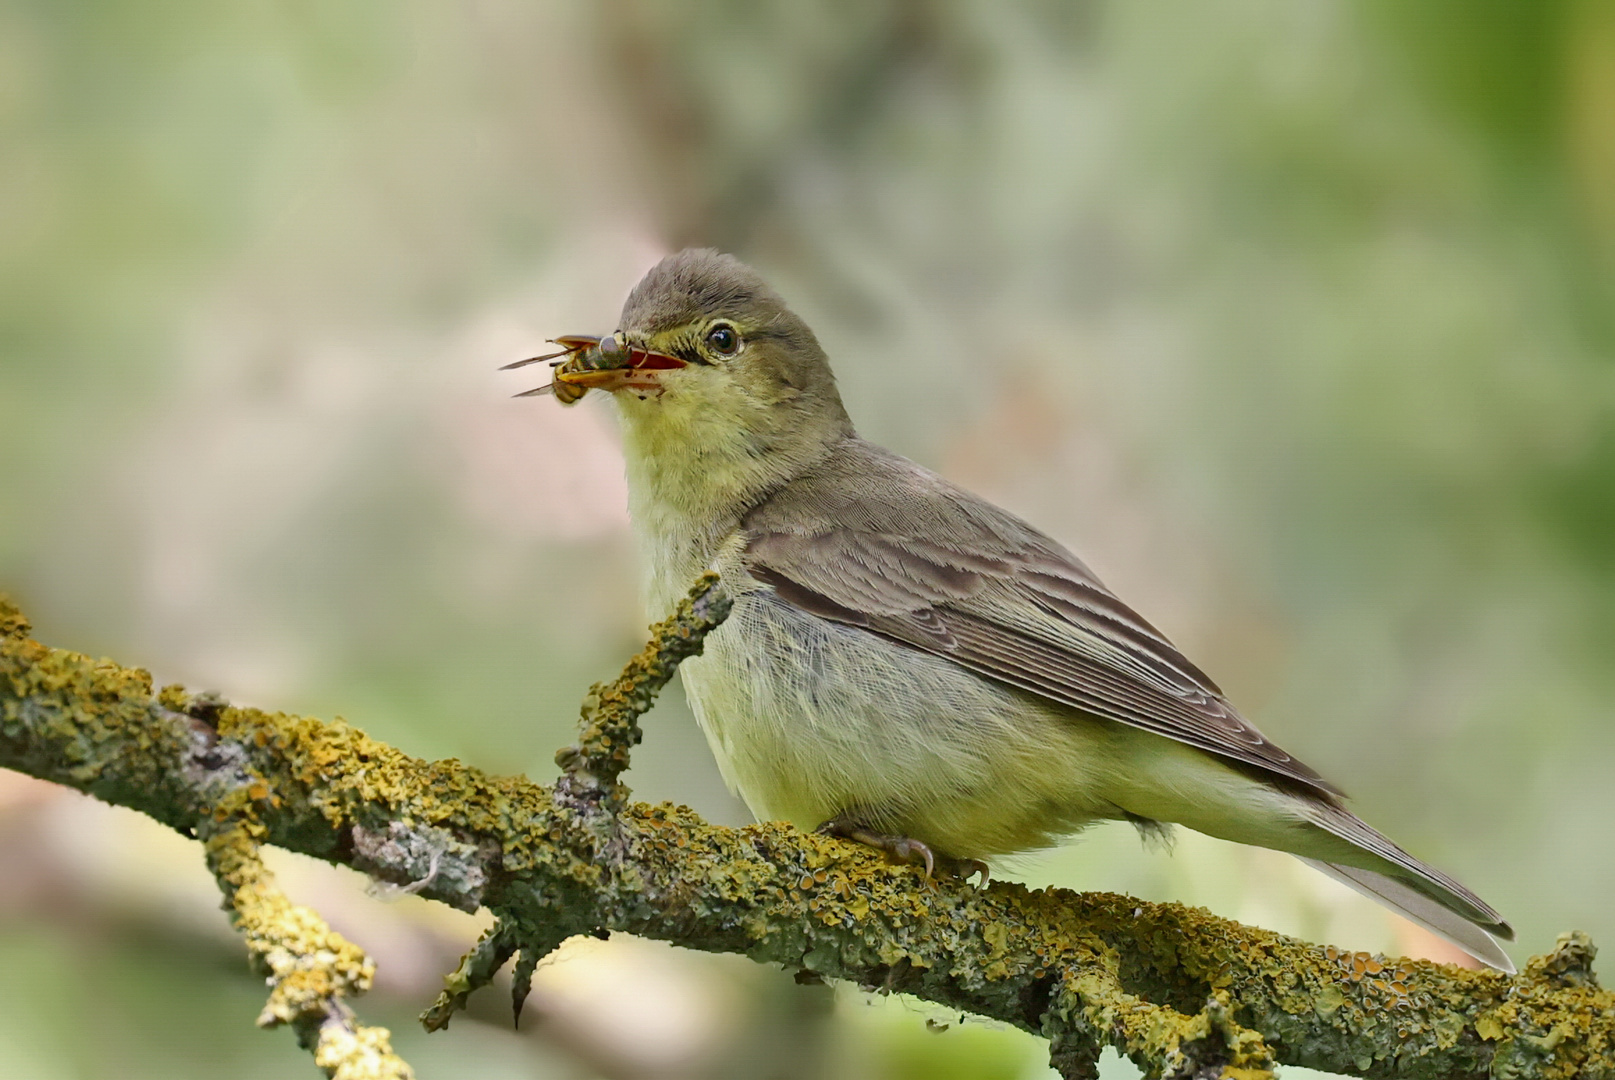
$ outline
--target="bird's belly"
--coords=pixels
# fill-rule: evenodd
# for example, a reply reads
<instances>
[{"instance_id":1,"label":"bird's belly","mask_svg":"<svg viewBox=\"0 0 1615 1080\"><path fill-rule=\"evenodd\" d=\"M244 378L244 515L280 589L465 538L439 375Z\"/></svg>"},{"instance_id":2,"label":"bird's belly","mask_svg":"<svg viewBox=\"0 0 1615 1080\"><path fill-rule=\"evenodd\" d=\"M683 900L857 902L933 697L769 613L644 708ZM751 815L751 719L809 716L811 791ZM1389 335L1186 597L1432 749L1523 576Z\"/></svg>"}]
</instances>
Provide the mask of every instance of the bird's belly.
<instances>
[{"instance_id":1,"label":"bird's belly","mask_svg":"<svg viewBox=\"0 0 1615 1080\"><path fill-rule=\"evenodd\" d=\"M780 601L766 590L740 595L727 622L707 639L705 653L682 666L687 693L726 779L761 819L783 819L808 829L847 812L884 831L913 837L955 857L979 857L1041 846L1098 818L1119 816L1119 809L1104 796L1119 761L1114 727L974 675L957 665L854 627L827 622Z\"/></svg>"}]
</instances>

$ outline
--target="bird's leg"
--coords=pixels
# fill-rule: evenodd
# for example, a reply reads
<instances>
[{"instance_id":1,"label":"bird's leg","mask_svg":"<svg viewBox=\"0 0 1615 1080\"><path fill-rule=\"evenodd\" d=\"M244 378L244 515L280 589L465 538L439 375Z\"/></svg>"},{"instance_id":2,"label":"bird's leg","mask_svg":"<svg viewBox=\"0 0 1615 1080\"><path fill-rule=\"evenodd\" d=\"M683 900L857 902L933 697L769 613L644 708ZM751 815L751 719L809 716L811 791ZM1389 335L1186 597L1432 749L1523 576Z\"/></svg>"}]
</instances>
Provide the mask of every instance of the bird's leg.
<instances>
[{"instance_id":1,"label":"bird's leg","mask_svg":"<svg viewBox=\"0 0 1615 1080\"><path fill-rule=\"evenodd\" d=\"M931 879L939 869L944 875L964 880L979 874L983 887L988 881L989 867L985 862L975 859L958 859L936 853L923 841L909 837L878 832L863 823L855 815L843 814L826 822L818 828L817 832L855 841L877 849L895 861L923 865L926 877Z\"/></svg>"}]
</instances>

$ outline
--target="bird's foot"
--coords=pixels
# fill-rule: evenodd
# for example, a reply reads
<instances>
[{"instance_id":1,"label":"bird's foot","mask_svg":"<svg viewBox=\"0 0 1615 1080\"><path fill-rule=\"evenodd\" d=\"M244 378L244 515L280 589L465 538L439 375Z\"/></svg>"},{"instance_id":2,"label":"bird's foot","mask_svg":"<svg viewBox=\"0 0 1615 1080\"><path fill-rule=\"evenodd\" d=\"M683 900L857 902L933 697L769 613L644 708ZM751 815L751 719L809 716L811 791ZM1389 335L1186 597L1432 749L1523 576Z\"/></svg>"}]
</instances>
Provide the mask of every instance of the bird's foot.
<instances>
[{"instance_id":1,"label":"bird's foot","mask_svg":"<svg viewBox=\"0 0 1615 1080\"><path fill-rule=\"evenodd\" d=\"M821 833L855 841L879 850L895 861L923 866L927 879L936 876L939 871L943 875L964 881L979 874L981 886L988 884L989 866L979 859L958 859L937 853L923 841L909 837L881 833L853 820L837 818L822 824L817 831Z\"/></svg>"}]
</instances>

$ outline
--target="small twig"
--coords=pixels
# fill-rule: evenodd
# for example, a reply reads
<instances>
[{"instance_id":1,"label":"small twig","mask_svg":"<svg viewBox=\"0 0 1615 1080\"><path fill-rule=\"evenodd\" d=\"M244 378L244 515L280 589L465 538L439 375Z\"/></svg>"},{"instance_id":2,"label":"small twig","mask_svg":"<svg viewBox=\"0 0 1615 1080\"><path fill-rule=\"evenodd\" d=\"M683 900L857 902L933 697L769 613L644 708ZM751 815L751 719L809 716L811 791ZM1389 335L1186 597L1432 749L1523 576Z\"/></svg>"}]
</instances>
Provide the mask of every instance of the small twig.
<instances>
[{"instance_id":1,"label":"small twig","mask_svg":"<svg viewBox=\"0 0 1615 1080\"><path fill-rule=\"evenodd\" d=\"M203 842L208 864L223 892L234 923L244 935L253 966L269 982L270 996L256 1023L263 1028L291 1025L301 1046L313 1052L316 1064L335 1080L412 1080L414 1073L390 1048L390 1033L385 1029L359 1024L345 1000L371 988L375 965L360 949L337 934L313 910L292 904L276 885L261 857L262 826L245 817L204 830Z\"/></svg>"},{"instance_id":2,"label":"small twig","mask_svg":"<svg viewBox=\"0 0 1615 1080\"><path fill-rule=\"evenodd\" d=\"M578 742L556 753L556 763L564 770L555 788L556 801L576 813L582 843L590 845L603 870L608 864L607 851L620 848L611 835L629 793L619 776L628 768L630 751L642 740L639 721L684 659L701 653L705 637L727 617L732 603L719 587L718 574L704 574L670 617L650 627L650 640L610 684L593 684L582 709ZM551 925L533 925L503 918L463 959L446 981L446 989L420 1019L429 1031L446 1026L455 1011L464 1007L470 993L489 983L502 965L519 951L514 972L512 998L514 1018L517 1023L538 963L570 936ZM604 937L604 927L587 927Z\"/></svg>"},{"instance_id":3,"label":"small twig","mask_svg":"<svg viewBox=\"0 0 1615 1080\"><path fill-rule=\"evenodd\" d=\"M706 573L669 617L650 628L650 640L611 684L593 684L581 712L579 742L556 752L556 762L564 772L556 792L603 803L605 809L615 812L627 802L628 790L618 779L628 767L630 752L643 738L638 719L653 705L657 693L667 684L682 661L703 651L705 636L725 620L733 603L720 587L717 573Z\"/></svg>"},{"instance_id":4,"label":"small twig","mask_svg":"<svg viewBox=\"0 0 1615 1080\"><path fill-rule=\"evenodd\" d=\"M473 948L464 955L456 969L445 977L445 987L436 1000L419 1018L428 1032L448 1027L453 1015L464 1008L471 993L489 984L499 969L521 946L508 924L498 923L485 932Z\"/></svg>"}]
</instances>

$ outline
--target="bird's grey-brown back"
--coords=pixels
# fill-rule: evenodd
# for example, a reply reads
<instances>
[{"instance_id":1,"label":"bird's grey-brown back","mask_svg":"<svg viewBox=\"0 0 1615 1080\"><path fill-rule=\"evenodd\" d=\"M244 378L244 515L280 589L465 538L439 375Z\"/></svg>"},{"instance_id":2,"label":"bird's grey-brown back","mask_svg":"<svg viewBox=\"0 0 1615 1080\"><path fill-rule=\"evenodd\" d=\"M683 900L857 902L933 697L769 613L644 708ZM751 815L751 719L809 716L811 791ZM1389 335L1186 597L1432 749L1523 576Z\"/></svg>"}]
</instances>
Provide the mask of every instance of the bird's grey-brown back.
<instances>
[{"instance_id":1,"label":"bird's grey-brown back","mask_svg":"<svg viewBox=\"0 0 1615 1080\"><path fill-rule=\"evenodd\" d=\"M831 819L919 840L947 855L970 859L1038 846L1105 817L1178 822L1210 835L1295 852L1500 967L1509 963L1489 934L1510 936L1506 923L1464 887L1414 859L1345 810L1334 790L1314 772L1265 739L1163 635L1114 596L1076 557L1020 519L855 435L816 337L755 272L728 256L701 249L668 257L635 288L623 310L621 331L631 343L685 361L660 377L657 392L619 393L633 518L647 562L649 607L663 611L706 569L717 568L737 600L731 618L681 670L689 697L727 778L757 813L812 827Z\"/></svg>"}]
</instances>

